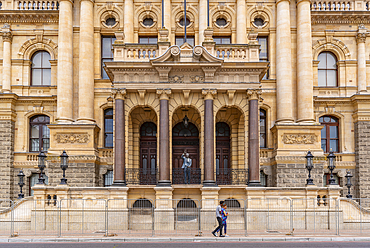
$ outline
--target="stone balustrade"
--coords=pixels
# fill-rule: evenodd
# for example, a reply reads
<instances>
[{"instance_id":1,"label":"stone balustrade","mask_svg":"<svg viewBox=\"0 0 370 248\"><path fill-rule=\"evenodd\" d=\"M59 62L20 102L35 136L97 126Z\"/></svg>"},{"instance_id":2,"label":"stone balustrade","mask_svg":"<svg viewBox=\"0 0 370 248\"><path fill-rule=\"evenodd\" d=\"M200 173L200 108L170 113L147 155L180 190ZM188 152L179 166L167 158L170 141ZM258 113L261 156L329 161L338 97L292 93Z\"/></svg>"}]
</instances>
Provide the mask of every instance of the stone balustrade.
<instances>
[{"instance_id":1,"label":"stone balustrade","mask_svg":"<svg viewBox=\"0 0 370 248\"><path fill-rule=\"evenodd\" d=\"M312 1L311 7L311 11L347 11L354 10L354 1L327 1L323 0L325 1Z\"/></svg>"},{"instance_id":2,"label":"stone balustrade","mask_svg":"<svg viewBox=\"0 0 370 248\"><path fill-rule=\"evenodd\" d=\"M16 9L21 10L59 10L59 2L55 0L45 1L34 1L30 0L32 1L16 1Z\"/></svg>"}]
</instances>

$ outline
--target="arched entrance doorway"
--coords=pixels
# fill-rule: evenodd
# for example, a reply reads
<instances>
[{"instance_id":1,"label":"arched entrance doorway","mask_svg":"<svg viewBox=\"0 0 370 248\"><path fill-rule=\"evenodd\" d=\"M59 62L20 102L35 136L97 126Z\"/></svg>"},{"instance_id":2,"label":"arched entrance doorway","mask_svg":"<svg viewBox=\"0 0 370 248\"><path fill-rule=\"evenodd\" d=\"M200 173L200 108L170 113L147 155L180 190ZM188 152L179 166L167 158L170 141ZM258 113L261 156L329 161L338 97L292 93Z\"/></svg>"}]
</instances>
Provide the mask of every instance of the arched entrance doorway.
<instances>
[{"instance_id":1,"label":"arched entrance doorway","mask_svg":"<svg viewBox=\"0 0 370 248\"><path fill-rule=\"evenodd\" d=\"M184 149L189 154L192 161L191 171L190 176L190 184L201 184L201 172L199 166L199 132L197 128L193 123L189 122L186 127L182 121L173 127L172 132L172 178L173 184L184 184L184 172L182 168L183 160L180 156L184 153Z\"/></svg>"},{"instance_id":2,"label":"arched entrance doorway","mask_svg":"<svg viewBox=\"0 0 370 248\"><path fill-rule=\"evenodd\" d=\"M228 124L224 122L217 122L216 125L216 178L217 184L222 185L227 185L231 183L230 158L230 128Z\"/></svg>"},{"instance_id":3,"label":"arched entrance doorway","mask_svg":"<svg viewBox=\"0 0 370 248\"><path fill-rule=\"evenodd\" d=\"M157 126L152 122L146 122L141 125L140 132L140 185L151 185L156 184L157 160L157 136L156 138L157 130Z\"/></svg>"}]
</instances>

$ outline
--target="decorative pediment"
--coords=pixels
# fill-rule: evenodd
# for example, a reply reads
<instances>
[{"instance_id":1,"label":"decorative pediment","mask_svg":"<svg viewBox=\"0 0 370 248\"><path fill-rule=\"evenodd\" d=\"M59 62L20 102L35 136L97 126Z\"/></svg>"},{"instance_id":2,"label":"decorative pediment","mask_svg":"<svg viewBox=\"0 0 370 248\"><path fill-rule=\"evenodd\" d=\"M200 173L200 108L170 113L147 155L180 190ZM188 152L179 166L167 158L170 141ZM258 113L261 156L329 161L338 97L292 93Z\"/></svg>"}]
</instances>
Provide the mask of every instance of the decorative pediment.
<instances>
[{"instance_id":1,"label":"decorative pediment","mask_svg":"<svg viewBox=\"0 0 370 248\"><path fill-rule=\"evenodd\" d=\"M181 47L177 46L172 46L168 48L162 56L155 58L150 60L153 65L161 63L167 63L172 64L174 61L176 64L187 63L207 63L207 64L211 63L215 65L215 66L219 66L223 63L223 59L215 57L208 52L205 48L201 46L197 46L193 47L188 43L184 43Z\"/></svg>"}]
</instances>

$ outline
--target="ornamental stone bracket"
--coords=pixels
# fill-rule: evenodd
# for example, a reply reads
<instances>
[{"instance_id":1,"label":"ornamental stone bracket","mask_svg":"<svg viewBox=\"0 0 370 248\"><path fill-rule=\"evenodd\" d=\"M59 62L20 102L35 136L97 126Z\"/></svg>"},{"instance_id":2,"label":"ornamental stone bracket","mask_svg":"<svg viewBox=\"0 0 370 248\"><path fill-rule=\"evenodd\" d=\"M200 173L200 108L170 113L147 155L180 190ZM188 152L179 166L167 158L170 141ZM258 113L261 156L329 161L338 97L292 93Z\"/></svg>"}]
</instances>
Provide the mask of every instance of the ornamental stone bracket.
<instances>
[{"instance_id":1,"label":"ornamental stone bracket","mask_svg":"<svg viewBox=\"0 0 370 248\"><path fill-rule=\"evenodd\" d=\"M205 82L212 82L214 78L214 77L216 70L220 67L212 67L206 66L208 67L202 67L203 73L204 71L205 78Z\"/></svg>"},{"instance_id":2,"label":"ornamental stone bracket","mask_svg":"<svg viewBox=\"0 0 370 248\"><path fill-rule=\"evenodd\" d=\"M158 71L159 75L159 80L163 82L167 82L168 80L168 75L172 68L173 67L159 66L154 68Z\"/></svg>"}]
</instances>

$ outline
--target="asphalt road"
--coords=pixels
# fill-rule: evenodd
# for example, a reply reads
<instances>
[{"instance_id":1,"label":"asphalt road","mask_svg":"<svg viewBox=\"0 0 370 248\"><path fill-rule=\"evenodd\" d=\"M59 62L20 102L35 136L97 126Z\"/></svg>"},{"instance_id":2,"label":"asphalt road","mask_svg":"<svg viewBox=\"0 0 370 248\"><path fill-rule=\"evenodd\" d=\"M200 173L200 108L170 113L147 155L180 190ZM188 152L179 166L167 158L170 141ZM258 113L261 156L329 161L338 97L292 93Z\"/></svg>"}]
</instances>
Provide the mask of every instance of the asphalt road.
<instances>
[{"instance_id":1,"label":"asphalt road","mask_svg":"<svg viewBox=\"0 0 370 248\"><path fill-rule=\"evenodd\" d=\"M180 242L169 242L163 243L159 242L151 243L150 242L142 243L137 242L131 243L126 242L122 243L88 242L90 243L0 243L0 248L168 248L172 247L181 248L231 248L256 248L254 247L264 248L312 248L310 247L319 248L370 248L370 242L190 242L186 243Z\"/></svg>"}]
</instances>

